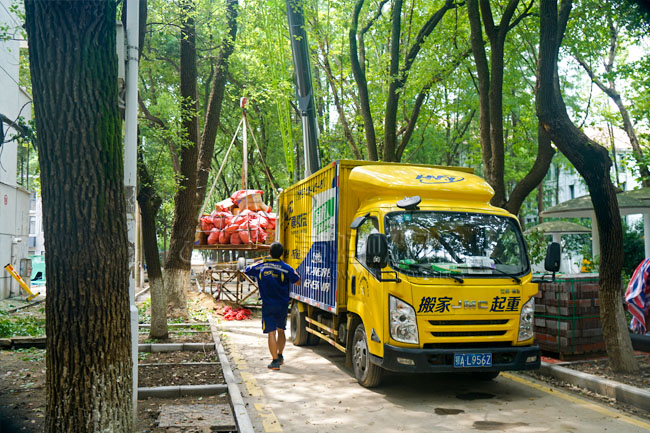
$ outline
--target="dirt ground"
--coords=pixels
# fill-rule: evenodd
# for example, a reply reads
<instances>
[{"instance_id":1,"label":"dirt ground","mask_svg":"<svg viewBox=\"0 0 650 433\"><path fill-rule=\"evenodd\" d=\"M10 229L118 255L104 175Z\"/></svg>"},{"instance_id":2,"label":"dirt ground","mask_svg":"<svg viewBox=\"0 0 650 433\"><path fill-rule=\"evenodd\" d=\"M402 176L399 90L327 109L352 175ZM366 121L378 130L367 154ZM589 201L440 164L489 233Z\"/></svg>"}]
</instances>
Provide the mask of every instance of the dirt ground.
<instances>
[{"instance_id":1,"label":"dirt ground","mask_svg":"<svg viewBox=\"0 0 650 433\"><path fill-rule=\"evenodd\" d=\"M46 394L45 383L46 353L44 349L0 350L0 433L11 432L22 432L39 433L45 430L45 416ZM215 384L226 384L216 350L207 351L139 353L138 383L139 387ZM157 423L161 405L178 404L227 404L227 393L223 395L169 399L152 398L138 401L137 432L160 433L202 431L189 428L159 428ZM138 340L142 343L179 343L194 342L213 343L212 336L207 325L195 325L190 328L184 327L169 327L169 338L164 340L153 340L149 338L148 329L141 327ZM224 307L216 304L208 295L193 292L188 294L191 317L186 322L205 322L205 315ZM43 304L19 311L20 316L39 315L44 314ZM147 321L147 312L142 310L141 318Z\"/></svg>"},{"instance_id":2,"label":"dirt ground","mask_svg":"<svg viewBox=\"0 0 650 433\"><path fill-rule=\"evenodd\" d=\"M225 384L218 358L216 351L208 352L181 352L159 353L141 353L138 371L138 387L146 387L215 384ZM201 365L186 365L189 363L204 363Z\"/></svg>"},{"instance_id":3,"label":"dirt ground","mask_svg":"<svg viewBox=\"0 0 650 433\"><path fill-rule=\"evenodd\" d=\"M601 359L597 360L571 363L562 365L562 366L586 373L592 374L607 379L623 383L640 388L648 389L650 386L650 354L636 357L640 367L640 373L635 375L629 375L612 372L607 359Z\"/></svg>"}]
</instances>

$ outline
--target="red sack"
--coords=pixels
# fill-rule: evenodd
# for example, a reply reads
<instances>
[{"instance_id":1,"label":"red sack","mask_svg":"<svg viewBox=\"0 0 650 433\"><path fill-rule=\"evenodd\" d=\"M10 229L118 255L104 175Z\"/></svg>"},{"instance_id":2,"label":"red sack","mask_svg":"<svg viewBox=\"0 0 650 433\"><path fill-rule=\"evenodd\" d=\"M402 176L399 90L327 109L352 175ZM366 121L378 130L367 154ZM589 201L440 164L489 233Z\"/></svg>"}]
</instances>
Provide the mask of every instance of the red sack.
<instances>
[{"instance_id":1,"label":"red sack","mask_svg":"<svg viewBox=\"0 0 650 433\"><path fill-rule=\"evenodd\" d=\"M269 219L263 212L259 212L258 215L259 223L260 227L261 227L264 229L268 228L269 224L270 224Z\"/></svg>"},{"instance_id":2,"label":"red sack","mask_svg":"<svg viewBox=\"0 0 650 433\"><path fill-rule=\"evenodd\" d=\"M242 243L239 233L235 231L235 232L232 233L230 239L230 244L237 245Z\"/></svg>"},{"instance_id":3,"label":"red sack","mask_svg":"<svg viewBox=\"0 0 650 433\"><path fill-rule=\"evenodd\" d=\"M230 242L230 233L228 233L224 230L222 231L221 231L218 239L218 243L221 244L229 244Z\"/></svg>"},{"instance_id":4,"label":"red sack","mask_svg":"<svg viewBox=\"0 0 650 433\"><path fill-rule=\"evenodd\" d=\"M267 227L272 229L276 227L277 215L274 213L269 213L266 215L269 221L269 226Z\"/></svg>"},{"instance_id":5,"label":"red sack","mask_svg":"<svg viewBox=\"0 0 650 433\"><path fill-rule=\"evenodd\" d=\"M205 232L207 232L211 231L214 227L212 219L208 216L204 216L200 219L201 225L201 230Z\"/></svg>"},{"instance_id":6,"label":"red sack","mask_svg":"<svg viewBox=\"0 0 650 433\"><path fill-rule=\"evenodd\" d=\"M229 198L217 203L215 207L216 211L223 211L230 212L233 206L234 206L234 202Z\"/></svg>"},{"instance_id":7,"label":"red sack","mask_svg":"<svg viewBox=\"0 0 650 433\"><path fill-rule=\"evenodd\" d=\"M240 190L233 193L230 198L231 198L232 202L236 203L246 196L255 194L262 195L264 191L258 190Z\"/></svg>"},{"instance_id":8,"label":"red sack","mask_svg":"<svg viewBox=\"0 0 650 433\"><path fill-rule=\"evenodd\" d=\"M214 215L212 217L212 221L215 227L219 229L223 229L229 224L231 219L232 219L232 214L229 212L219 211L221 212L214 212Z\"/></svg>"},{"instance_id":9,"label":"red sack","mask_svg":"<svg viewBox=\"0 0 650 433\"><path fill-rule=\"evenodd\" d=\"M251 230L250 232L247 230L240 230L238 233L242 242L242 243L246 244L247 243L257 243L260 238L260 233L259 229L255 229L257 230Z\"/></svg>"},{"instance_id":10,"label":"red sack","mask_svg":"<svg viewBox=\"0 0 650 433\"><path fill-rule=\"evenodd\" d=\"M260 229L258 237L260 243L266 243L266 242L268 238L268 233L265 231Z\"/></svg>"},{"instance_id":11,"label":"red sack","mask_svg":"<svg viewBox=\"0 0 650 433\"><path fill-rule=\"evenodd\" d=\"M215 228L213 228L208 237L207 241L208 245L216 245L218 242L221 232L221 231Z\"/></svg>"}]
</instances>

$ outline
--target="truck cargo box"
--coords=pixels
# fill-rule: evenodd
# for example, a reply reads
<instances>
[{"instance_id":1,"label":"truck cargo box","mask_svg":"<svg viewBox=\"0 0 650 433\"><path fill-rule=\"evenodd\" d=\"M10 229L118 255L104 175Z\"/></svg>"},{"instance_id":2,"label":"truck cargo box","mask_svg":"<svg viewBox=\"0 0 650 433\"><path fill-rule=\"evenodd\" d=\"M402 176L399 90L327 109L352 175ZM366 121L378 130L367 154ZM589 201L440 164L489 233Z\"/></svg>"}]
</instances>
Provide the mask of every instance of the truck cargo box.
<instances>
[{"instance_id":1,"label":"truck cargo box","mask_svg":"<svg viewBox=\"0 0 650 433\"><path fill-rule=\"evenodd\" d=\"M279 240L283 243L286 252L285 261L297 270L302 277L300 286L292 286L290 296L324 310L337 313L345 306L347 265L346 257L350 240L350 227L361 198L366 199L369 194L380 196L390 195L397 197L416 190L424 197L430 195L451 199L458 194L458 188L462 188L465 195L472 192L466 182L461 182L465 173L472 173L472 169L435 167L428 165L418 165L364 161L339 160L327 166L311 176L284 190L279 198ZM480 186L474 193L483 198L487 204L493 192ZM354 181L350 181L353 170L358 167L353 176Z\"/></svg>"}]
</instances>

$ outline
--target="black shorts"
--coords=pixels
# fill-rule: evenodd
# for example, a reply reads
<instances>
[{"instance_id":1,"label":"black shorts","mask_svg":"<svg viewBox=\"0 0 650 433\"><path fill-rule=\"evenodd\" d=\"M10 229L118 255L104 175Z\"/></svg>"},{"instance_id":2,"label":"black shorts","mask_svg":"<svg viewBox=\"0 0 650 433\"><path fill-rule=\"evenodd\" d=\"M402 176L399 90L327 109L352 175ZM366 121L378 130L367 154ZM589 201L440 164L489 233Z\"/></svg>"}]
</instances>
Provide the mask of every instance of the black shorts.
<instances>
[{"instance_id":1,"label":"black shorts","mask_svg":"<svg viewBox=\"0 0 650 433\"><path fill-rule=\"evenodd\" d=\"M262 306L262 325L264 333L269 333L274 331L277 329L286 329L286 323L288 312L288 304L280 305Z\"/></svg>"}]
</instances>

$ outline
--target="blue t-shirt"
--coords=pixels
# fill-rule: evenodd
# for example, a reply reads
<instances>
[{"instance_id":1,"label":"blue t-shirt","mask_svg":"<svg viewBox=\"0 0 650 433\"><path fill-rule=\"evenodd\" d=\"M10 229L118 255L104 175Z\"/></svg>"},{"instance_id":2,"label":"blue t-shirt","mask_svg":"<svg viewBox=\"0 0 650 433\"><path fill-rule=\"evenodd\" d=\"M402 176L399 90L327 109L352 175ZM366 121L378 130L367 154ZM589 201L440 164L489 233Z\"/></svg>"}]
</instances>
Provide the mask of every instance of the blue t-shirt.
<instances>
[{"instance_id":1,"label":"blue t-shirt","mask_svg":"<svg viewBox=\"0 0 650 433\"><path fill-rule=\"evenodd\" d=\"M279 259L273 259L271 258L247 267L244 272L247 275L257 280L261 299L264 305L269 306L276 305L280 306L287 305L289 301L289 286L300 280L300 275L290 266Z\"/></svg>"}]
</instances>

